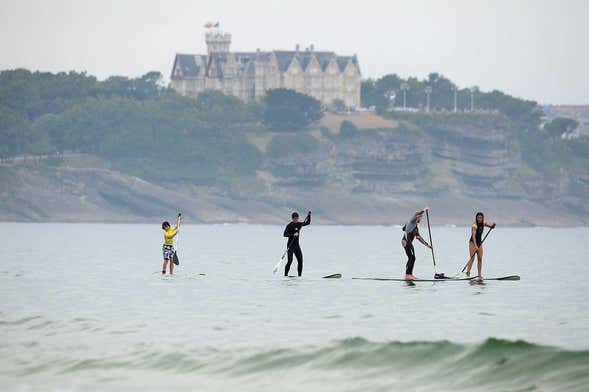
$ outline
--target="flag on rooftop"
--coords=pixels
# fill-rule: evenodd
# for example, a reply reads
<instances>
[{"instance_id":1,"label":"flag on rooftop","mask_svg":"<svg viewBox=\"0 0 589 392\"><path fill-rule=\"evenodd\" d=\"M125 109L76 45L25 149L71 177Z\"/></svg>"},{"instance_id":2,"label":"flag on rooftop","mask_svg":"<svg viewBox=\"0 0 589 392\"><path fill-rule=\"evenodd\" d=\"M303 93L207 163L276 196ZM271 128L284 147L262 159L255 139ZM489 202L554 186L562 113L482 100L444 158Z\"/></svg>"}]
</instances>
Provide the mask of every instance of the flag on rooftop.
<instances>
[{"instance_id":1,"label":"flag on rooftop","mask_svg":"<svg viewBox=\"0 0 589 392\"><path fill-rule=\"evenodd\" d=\"M205 23L204 27L208 29L213 28L217 28L221 25L220 24L218 21L213 23L209 21Z\"/></svg>"}]
</instances>

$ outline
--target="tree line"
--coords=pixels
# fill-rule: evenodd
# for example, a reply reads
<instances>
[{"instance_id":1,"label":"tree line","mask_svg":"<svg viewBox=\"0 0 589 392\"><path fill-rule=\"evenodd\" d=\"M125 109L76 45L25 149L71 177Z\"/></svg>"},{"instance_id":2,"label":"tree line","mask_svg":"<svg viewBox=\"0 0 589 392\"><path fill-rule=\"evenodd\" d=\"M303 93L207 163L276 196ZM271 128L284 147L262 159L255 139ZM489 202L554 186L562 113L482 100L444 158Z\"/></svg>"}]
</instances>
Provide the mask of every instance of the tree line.
<instances>
[{"instance_id":1,"label":"tree line","mask_svg":"<svg viewBox=\"0 0 589 392\"><path fill-rule=\"evenodd\" d=\"M242 103L239 99L214 91L204 91L196 99L180 96L162 83L162 75L158 72L150 72L138 78L114 76L102 81L84 73L44 73L20 69L0 72L0 160L26 154L36 155L75 152L94 154L109 160L114 167L145 178L160 179L172 178L201 183L227 181L254 175L263 157L257 148L248 142L246 132L287 132L304 130L321 119L324 109L316 99L287 89L270 90L261 102ZM550 138L555 144L562 133L571 132L577 124L559 118L541 127L542 111L535 102L515 98L498 91L486 92L476 91L477 107L497 111L510 120L531 155L544 156ZM374 106L381 115L389 116L391 92L398 94L403 83L407 84L407 107L423 106L425 86L432 86L430 106L452 112L454 103L453 92L456 87L450 80L438 74L430 74L427 79L402 79L396 75L388 75L376 80L367 80L362 83L362 101L364 106ZM456 89L460 109L468 109L470 89ZM288 153L288 143L275 140L270 151L272 156ZM357 131L352 123L344 123L342 137ZM587 143L574 142L574 149L585 152ZM410 122L418 120L409 116L403 120ZM300 143L310 143L301 139Z\"/></svg>"},{"instance_id":2,"label":"tree line","mask_svg":"<svg viewBox=\"0 0 589 392\"><path fill-rule=\"evenodd\" d=\"M145 178L160 179L173 178L196 182L215 182L253 175L260 162L260 152L246 140L245 132L272 130L281 131L302 129L322 117L321 106L317 100L289 90L280 89L269 91L266 101L246 104L235 98L216 91L205 91L195 99L180 96L162 83L162 75L158 72L150 72L138 78L114 76L102 81L84 73L73 72L61 73L32 72L22 69L0 72L0 159L7 159L25 154L38 155L77 152L94 154L109 160L114 167Z\"/></svg>"},{"instance_id":3,"label":"tree line","mask_svg":"<svg viewBox=\"0 0 589 392\"><path fill-rule=\"evenodd\" d=\"M382 113L394 107L402 107L404 103L407 108L422 108L426 106L426 89L430 88L430 108L435 111L445 111L450 112L454 111L455 97L458 111L471 111L471 97L475 104L475 108L490 111L496 111L505 115L513 121L535 127L539 126L543 112L536 102L517 98L496 90L489 92L484 92L475 87L471 88L461 88L444 76L437 73L430 73L427 78L420 80L414 77L404 79L395 74L389 74L377 79L369 79L362 82L361 97L363 106L368 107L374 106L378 112Z\"/></svg>"}]
</instances>

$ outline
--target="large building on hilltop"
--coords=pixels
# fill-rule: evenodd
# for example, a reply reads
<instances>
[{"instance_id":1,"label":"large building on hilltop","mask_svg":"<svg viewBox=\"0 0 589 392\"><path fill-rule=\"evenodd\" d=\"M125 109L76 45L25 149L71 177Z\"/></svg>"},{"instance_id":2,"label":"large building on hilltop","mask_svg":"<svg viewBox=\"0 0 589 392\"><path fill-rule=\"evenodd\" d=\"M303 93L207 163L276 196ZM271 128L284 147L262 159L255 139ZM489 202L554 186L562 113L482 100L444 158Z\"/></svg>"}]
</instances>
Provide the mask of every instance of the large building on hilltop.
<instances>
[{"instance_id":1,"label":"large building on hilltop","mask_svg":"<svg viewBox=\"0 0 589 392\"><path fill-rule=\"evenodd\" d=\"M338 56L333 52L315 51L313 45L304 50L300 50L298 44L294 51L275 50L267 52L258 50L253 52L230 52L231 34L215 30L206 33L207 54L176 54L171 75L171 87L183 96L197 97L199 93L207 89L219 90L226 94L235 96L246 102L263 97L267 90L275 88L287 88L312 96L326 105L330 105L336 100L342 100L346 106L353 108L360 106L361 73L356 55L352 56Z\"/></svg>"}]
</instances>

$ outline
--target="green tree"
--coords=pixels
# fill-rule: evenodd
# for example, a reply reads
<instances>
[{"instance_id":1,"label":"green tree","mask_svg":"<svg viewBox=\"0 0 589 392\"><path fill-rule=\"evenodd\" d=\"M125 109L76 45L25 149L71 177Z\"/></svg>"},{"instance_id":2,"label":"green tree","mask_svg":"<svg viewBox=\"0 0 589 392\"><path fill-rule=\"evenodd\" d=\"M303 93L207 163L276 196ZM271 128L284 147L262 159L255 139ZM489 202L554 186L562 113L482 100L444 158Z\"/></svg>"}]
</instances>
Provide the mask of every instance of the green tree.
<instances>
[{"instance_id":1,"label":"green tree","mask_svg":"<svg viewBox=\"0 0 589 392\"><path fill-rule=\"evenodd\" d=\"M154 99L165 93L170 91L163 86L163 75L159 72L155 71L151 71L138 78L132 79L121 76L112 76L97 85L96 93L92 96L98 96L96 95L111 97L111 96L130 97L140 100Z\"/></svg>"},{"instance_id":2,"label":"green tree","mask_svg":"<svg viewBox=\"0 0 589 392\"><path fill-rule=\"evenodd\" d=\"M376 81L373 79L369 79L361 81L361 105L366 108L378 105L375 99L376 97L375 88L376 90Z\"/></svg>"},{"instance_id":3,"label":"green tree","mask_svg":"<svg viewBox=\"0 0 589 392\"><path fill-rule=\"evenodd\" d=\"M150 99L159 97L160 93L166 89L163 86L163 75L159 72L155 71L151 71L138 78L134 80L134 97L141 100Z\"/></svg>"},{"instance_id":4,"label":"green tree","mask_svg":"<svg viewBox=\"0 0 589 392\"><path fill-rule=\"evenodd\" d=\"M432 109L439 109L452 110L454 105L454 94L453 90L455 86L449 79L438 73L429 73L426 85L432 88L432 91L430 101L430 105Z\"/></svg>"},{"instance_id":5,"label":"green tree","mask_svg":"<svg viewBox=\"0 0 589 392\"><path fill-rule=\"evenodd\" d=\"M557 117L544 125L544 130L552 137L561 137L563 133L568 133L574 131L578 127L579 123L575 120L570 118L561 117Z\"/></svg>"},{"instance_id":6,"label":"green tree","mask_svg":"<svg viewBox=\"0 0 589 392\"><path fill-rule=\"evenodd\" d=\"M339 133L341 137L351 137L355 136L358 132L358 127L357 129L356 125L349 121L345 120L341 123L340 128L340 133Z\"/></svg>"},{"instance_id":7,"label":"green tree","mask_svg":"<svg viewBox=\"0 0 589 392\"><path fill-rule=\"evenodd\" d=\"M97 95L97 79L82 73L73 72L52 74L44 72L32 72L22 69L17 70L5 71L0 72L0 104L33 119L47 113L58 113L89 96Z\"/></svg>"},{"instance_id":8,"label":"green tree","mask_svg":"<svg viewBox=\"0 0 589 392\"><path fill-rule=\"evenodd\" d=\"M245 113L243 109L244 104L237 98L233 96L224 95L223 93L216 90L206 90L198 95L196 105L196 109L199 111L201 118L217 129L221 128L226 129L234 126L238 127L245 119Z\"/></svg>"},{"instance_id":9,"label":"green tree","mask_svg":"<svg viewBox=\"0 0 589 392\"><path fill-rule=\"evenodd\" d=\"M10 109L0 106L0 159L4 159L17 156L22 154L29 153L37 154L49 152L50 150L47 139L44 134L35 132L27 118L21 114Z\"/></svg>"},{"instance_id":10,"label":"green tree","mask_svg":"<svg viewBox=\"0 0 589 392\"><path fill-rule=\"evenodd\" d=\"M402 81L396 74L388 74L375 81L370 79L362 83L361 88L361 96L362 106L367 107L374 106L380 112L387 110L391 103L390 98L393 94L397 96L397 106L399 101L398 100L401 95L400 88Z\"/></svg>"},{"instance_id":11,"label":"green tree","mask_svg":"<svg viewBox=\"0 0 589 392\"><path fill-rule=\"evenodd\" d=\"M266 95L266 107L264 115L264 124L269 128L276 131L301 130L313 123L318 121L322 118L323 114L320 102L314 98L288 89L270 89Z\"/></svg>"}]
</instances>

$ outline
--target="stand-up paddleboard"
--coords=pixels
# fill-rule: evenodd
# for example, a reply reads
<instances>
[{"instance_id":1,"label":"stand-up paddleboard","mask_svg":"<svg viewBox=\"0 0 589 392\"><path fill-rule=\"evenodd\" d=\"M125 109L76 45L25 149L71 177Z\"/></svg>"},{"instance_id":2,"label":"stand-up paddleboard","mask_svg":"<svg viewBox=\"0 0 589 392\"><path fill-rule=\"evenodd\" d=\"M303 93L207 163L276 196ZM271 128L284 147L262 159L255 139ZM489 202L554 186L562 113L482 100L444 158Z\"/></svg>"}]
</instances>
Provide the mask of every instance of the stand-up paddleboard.
<instances>
[{"instance_id":1,"label":"stand-up paddleboard","mask_svg":"<svg viewBox=\"0 0 589 392\"><path fill-rule=\"evenodd\" d=\"M483 278L483 281L492 280L507 280L514 281L522 279L517 275L512 275L510 276L501 277L491 278Z\"/></svg>"},{"instance_id":2,"label":"stand-up paddleboard","mask_svg":"<svg viewBox=\"0 0 589 392\"><path fill-rule=\"evenodd\" d=\"M435 279L421 279L409 280L398 278L369 278L371 277L363 278L354 277L351 279L360 280L390 281L411 282L438 282L461 281L473 281L477 282L480 281L475 278L477 277L457 278ZM516 281L522 279L517 275L513 275L509 276L492 278L483 278L482 282L489 280L493 280L502 281L506 280L511 281Z\"/></svg>"},{"instance_id":3,"label":"stand-up paddleboard","mask_svg":"<svg viewBox=\"0 0 589 392\"><path fill-rule=\"evenodd\" d=\"M382 278L360 277L354 277L351 279L358 280L365 280L384 281L388 281L411 282L436 282L459 281L466 281L473 280L473 277L467 278L457 278L435 279L422 279L408 280L400 278Z\"/></svg>"},{"instance_id":4,"label":"stand-up paddleboard","mask_svg":"<svg viewBox=\"0 0 589 392\"><path fill-rule=\"evenodd\" d=\"M338 279L342 278L342 274L338 273L334 274L328 275L327 276L323 276L322 278L327 279ZM298 278L298 276L295 276L289 275L288 278Z\"/></svg>"},{"instance_id":5,"label":"stand-up paddleboard","mask_svg":"<svg viewBox=\"0 0 589 392\"><path fill-rule=\"evenodd\" d=\"M153 272L153 275L159 275L160 278L165 280L180 279L195 279L197 278L206 276L206 274L204 273L196 273L192 274L178 273L171 275L167 273L164 276L161 272L161 271L160 271Z\"/></svg>"}]
</instances>

